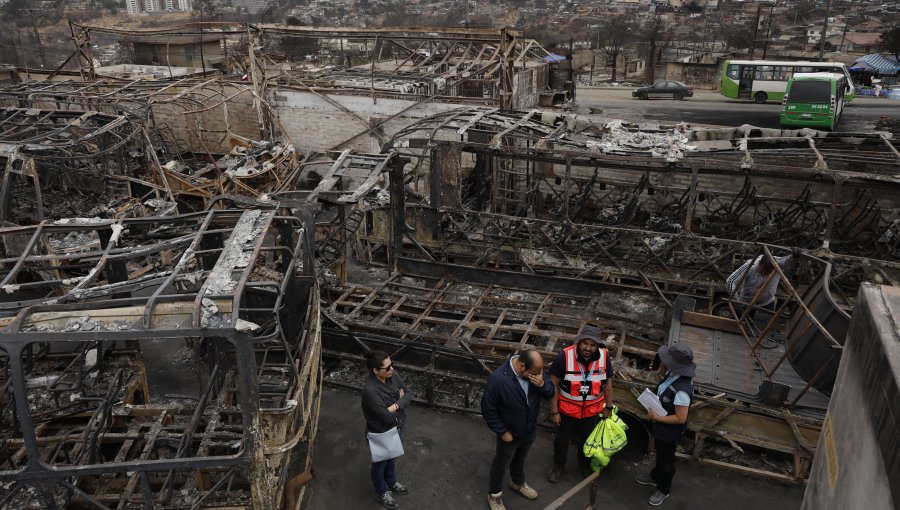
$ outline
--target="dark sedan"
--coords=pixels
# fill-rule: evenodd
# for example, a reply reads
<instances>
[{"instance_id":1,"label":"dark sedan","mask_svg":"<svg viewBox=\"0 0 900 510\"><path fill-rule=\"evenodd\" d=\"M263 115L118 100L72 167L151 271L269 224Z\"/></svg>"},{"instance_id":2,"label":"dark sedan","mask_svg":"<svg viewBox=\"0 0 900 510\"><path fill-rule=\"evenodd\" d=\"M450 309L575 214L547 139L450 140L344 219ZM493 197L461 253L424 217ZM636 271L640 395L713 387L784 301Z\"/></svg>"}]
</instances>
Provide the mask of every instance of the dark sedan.
<instances>
[{"instance_id":1,"label":"dark sedan","mask_svg":"<svg viewBox=\"0 0 900 510\"><path fill-rule=\"evenodd\" d=\"M660 81L652 85L639 88L632 92L632 96L645 100L654 97L671 97L676 100L681 100L686 97L693 97L693 89L682 83L675 81L667 80L665 81Z\"/></svg>"}]
</instances>

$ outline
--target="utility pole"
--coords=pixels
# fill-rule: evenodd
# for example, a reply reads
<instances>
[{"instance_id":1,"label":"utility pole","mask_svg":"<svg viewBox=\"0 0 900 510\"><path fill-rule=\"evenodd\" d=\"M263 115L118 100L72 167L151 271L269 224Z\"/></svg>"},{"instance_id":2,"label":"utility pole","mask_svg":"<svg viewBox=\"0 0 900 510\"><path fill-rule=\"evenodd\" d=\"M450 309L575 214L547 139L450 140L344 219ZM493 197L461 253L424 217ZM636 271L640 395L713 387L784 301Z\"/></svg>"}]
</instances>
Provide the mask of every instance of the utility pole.
<instances>
[{"instance_id":1,"label":"utility pole","mask_svg":"<svg viewBox=\"0 0 900 510\"><path fill-rule=\"evenodd\" d=\"M820 37L820 46L818 55L818 59L821 61L824 57L825 44L831 3L831 0L827 0L825 10L825 17L823 26Z\"/></svg>"},{"instance_id":2,"label":"utility pole","mask_svg":"<svg viewBox=\"0 0 900 510\"><path fill-rule=\"evenodd\" d=\"M16 30L19 51L18 55L19 59L19 69L25 69L27 65L27 62L25 58L25 51L22 43L21 30L17 25Z\"/></svg>"},{"instance_id":3,"label":"utility pole","mask_svg":"<svg viewBox=\"0 0 900 510\"><path fill-rule=\"evenodd\" d=\"M772 24L773 16L773 9L775 4L775 0L772 0L770 4L770 9L767 26L766 39L764 44L763 59L766 59L767 52Z\"/></svg>"},{"instance_id":4,"label":"utility pole","mask_svg":"<svg viewBox=\"0 0 900 510\"><path fill-rule=\"evenodd\" d=\"M753 35L751 39L751 44L750 49L749 60L753 60L755 52L755 48L757 40L760 19L761 13L761 5L758 5L756 14L754 19L753 26Z\"/></svg>"},{"instance_id":5,"label":"utility pole","mask_svg":"<svg viewBox=\"0 0 900 510\"><path fill-rule=\"evenodd\" d=\"M41 68L46 68L46 57L45 53L40 36L35 16L31 9L22 9L22 11L30 15L32 20L32 24L36 43L41 61Z\"/></svg>"},{"instance_id":6,"label":"utility pole","mask_svg":"<svg viewBox=\"0 0 900 510\"><path fill-rule=\"evenodd\" d=\"M842 37L839 50L842 52L844 51L844 44L849 25L849 21L850 19L846 9L845 12L844 28L842 33Z\"/></svg>"}]
</instances>

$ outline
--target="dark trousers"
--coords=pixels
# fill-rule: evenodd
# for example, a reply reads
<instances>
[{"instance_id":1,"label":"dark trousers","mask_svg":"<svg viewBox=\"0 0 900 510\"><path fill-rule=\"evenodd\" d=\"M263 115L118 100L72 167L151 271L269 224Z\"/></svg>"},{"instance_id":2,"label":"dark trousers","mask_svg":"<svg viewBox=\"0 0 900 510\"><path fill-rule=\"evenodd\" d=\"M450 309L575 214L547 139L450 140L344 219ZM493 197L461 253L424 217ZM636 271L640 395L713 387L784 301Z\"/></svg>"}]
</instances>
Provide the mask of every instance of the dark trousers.
<instances>
[{"instance_id":1,"label":"dark trousers","mask_svg":"<svg viewBox=\"0 0 900 510\"><path fill-rule=\"evenodd\" d=\"M560 425L557 429L554 441L554 464L559 467L564 467L566 463L570 441L574 438L577 445L577 456L579 460L579 466L584 467L590 467L590 459L584 456L582 450L583 445L589 436L600 421L600 415L581 419L573 418L565 415L561 415L561 421Z\"/></svg>"},{"instance_id":2,"label":"dark trousers","mask_svg":"<svg viewBox=\"0 0 900 510\"><path fill-rule=\"evenodd\" d=\"M373 463L371 464L371 475L374 487L377 494L383 494L388 491L389 487L397 483L396 466L396 458Z\"/></svg>"},{"instance_id":3,"label":"dark trousers","mask_svg":"<svg viewBox=\"0 0 900 510\"><path fill-rule=\"evenodd\" d=\"M496 453L491 465L490 477L489 494L501 493L503 480L506 470L509 469L512 482L521 486L525 481L525 475L524 468L527 455L535 439L536 433L532 433L529 437L514 440L508 443L504 442L498 435L496 439Z\"/></svg>"},{"instance_id":4,"label":"dark trousers","mask_svg":"<svg viewBox=\"0 0 900 510\"><path fill-rule=\"evenodd\" d=\"M676 445L655 439L656 460L656 464L650 475L653 480L656 484L658 490L667 495L670 493L672 481L676 471L675 459Z\"/></svg>"}]
</instances>

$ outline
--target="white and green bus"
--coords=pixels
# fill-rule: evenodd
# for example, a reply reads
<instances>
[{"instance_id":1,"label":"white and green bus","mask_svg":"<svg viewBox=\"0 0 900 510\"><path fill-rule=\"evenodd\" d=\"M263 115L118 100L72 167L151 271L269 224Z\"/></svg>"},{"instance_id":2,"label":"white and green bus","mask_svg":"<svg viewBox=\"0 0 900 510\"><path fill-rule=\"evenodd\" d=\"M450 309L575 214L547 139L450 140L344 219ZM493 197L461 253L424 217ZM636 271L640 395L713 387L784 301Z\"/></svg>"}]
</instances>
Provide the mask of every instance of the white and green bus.
<instances>
[{"instance_id":1,"label":"white and green bus","mask_svg":"<svg viewBox=\"0 0 900 510\"><path fill-rule=\"evenodd\" d=\"M718 91L724 96L735 99L751 99L759 103L782 100L788 82L795 73L813 73L822 72L843 74L846 78L844 96L846 102L851 102L855 94L854 85L845 64L837 62L831 62L740 60L729 60L724 62Z\"/></svg>"}]
</instances>

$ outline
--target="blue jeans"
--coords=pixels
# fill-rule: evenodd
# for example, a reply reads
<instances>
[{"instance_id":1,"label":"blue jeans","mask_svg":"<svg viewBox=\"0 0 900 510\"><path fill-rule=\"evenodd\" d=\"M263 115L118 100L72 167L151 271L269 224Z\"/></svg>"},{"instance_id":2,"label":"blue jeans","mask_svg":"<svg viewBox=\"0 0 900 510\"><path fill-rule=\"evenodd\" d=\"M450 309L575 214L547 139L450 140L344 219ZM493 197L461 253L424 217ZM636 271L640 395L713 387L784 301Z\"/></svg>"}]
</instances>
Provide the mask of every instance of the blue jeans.
<instances>
[{"instance_id":1,"label":"blue jeans","mask_svg":"<svg viewBox=\"0 0 900 510\"><path fill-rule=\"evenodd\" d=\"M390 459L371 464L371 476L377 494L381 495L388 491L389 487L397 483L396 468L396 459Z\"/></svg>"}]
</instances>

